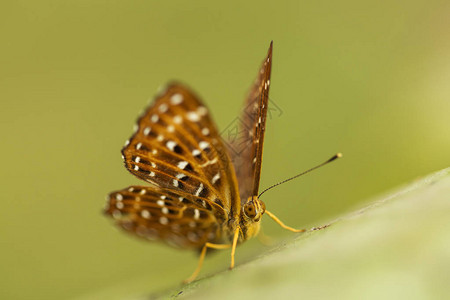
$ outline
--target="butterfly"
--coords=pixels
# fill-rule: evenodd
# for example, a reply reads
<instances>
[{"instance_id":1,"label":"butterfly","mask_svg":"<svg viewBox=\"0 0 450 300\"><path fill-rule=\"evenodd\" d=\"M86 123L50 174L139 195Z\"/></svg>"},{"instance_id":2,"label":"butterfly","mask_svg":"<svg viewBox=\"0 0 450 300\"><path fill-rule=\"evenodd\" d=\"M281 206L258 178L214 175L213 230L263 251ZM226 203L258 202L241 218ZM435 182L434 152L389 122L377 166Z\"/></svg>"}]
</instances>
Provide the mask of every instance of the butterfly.
<instances>
[{"instance_id":1,"label":"butterfly","mask_svg":"<svg viewBox=\"0 0 450 300\"><path fill-rule=\"evenodd\" d=\"M304 228L297 230L282 223L275 215L268 211L258 196L262 159L264 136L267 117L272 59L272 42L245 103L237 138L233 141L224 141L216 127L206 106L195 93L182 84L172 83L161 93L139 118L135 132L122 149L122 156L127 170L150 185L132 186L109 194L105 213L113 218L118 226L131 233L148 240L161 241L178 248L200 250L199 265L186 282L194 280L200 271L207 249L224 249L231 248L231 260L230 269L234 267L235 250L237 245L257 235L260 229L260 220L264 213L268 215L283 227L294 232L304 232Z\"/></svg>"}]
</instances>

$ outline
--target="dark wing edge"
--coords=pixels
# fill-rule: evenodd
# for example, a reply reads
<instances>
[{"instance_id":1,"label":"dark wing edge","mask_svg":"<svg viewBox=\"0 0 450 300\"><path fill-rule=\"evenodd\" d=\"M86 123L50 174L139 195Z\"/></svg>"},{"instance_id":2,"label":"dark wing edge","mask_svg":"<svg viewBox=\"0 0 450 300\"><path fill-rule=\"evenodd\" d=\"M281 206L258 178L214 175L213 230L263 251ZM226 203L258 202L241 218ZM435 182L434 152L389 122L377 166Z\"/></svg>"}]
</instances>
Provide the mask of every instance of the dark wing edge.
<instances>
[{"instance_id":1,"label":"dark wing edge","mask_svg":"<svg viewBox=\"0 0 450 300\"><path fill-rule=\"evenodd\" d=\"M262 64L255 82L250 91L244 105L244 110L239 119L240 123L240 127L238 131L238 137L231 142L227 143L228 148L234 165L239 186L240 196L242 204L246 203L249 197L258 195L259 186L262 163L262 158L264 138L267 116L271 70L273 42L271 42L267 55Z\"/></svg>"}]
</instances>

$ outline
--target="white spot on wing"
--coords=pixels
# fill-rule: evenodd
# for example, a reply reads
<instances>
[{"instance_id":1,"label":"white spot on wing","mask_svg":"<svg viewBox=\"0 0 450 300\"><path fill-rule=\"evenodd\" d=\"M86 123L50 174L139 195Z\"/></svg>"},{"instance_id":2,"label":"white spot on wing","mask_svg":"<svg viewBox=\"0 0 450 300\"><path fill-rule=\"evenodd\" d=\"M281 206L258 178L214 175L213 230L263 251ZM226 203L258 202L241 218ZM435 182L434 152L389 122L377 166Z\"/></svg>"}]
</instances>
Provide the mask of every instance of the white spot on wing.
<instances>
[{"instance_id":1,"label":"white spot on wing","mask_svg":"<svg viewBox=\"0 0 450 300\"><path fill-rule=\"evenodd\" d=\"M205 167L209 165L211 165L217 163L217 159L218 161L217 157L213 159L213 160L205 162L205 163L200 165L200 167L204 168Z\"/></svg>"},{"instance_id":2,"label":"white spot on wing","mask_svg":"<svg viewBox=\"0 0 450 300\"><path fill-rule=\"evenodd\" d=\"M186 175L182 173L179 173L175 176L179 179L183 179L182 178L186 177Z\"/></svg>"},{"instance_id":3,"label":"white spot on wing","mask_svg":"<svg viewBox=\"0 0 450 300\"><path fill-rule=\"evenodd\" d=\"M204 187L202 183L200 183L200 185L198 189L197 190L196 189L195 196L199 196L202 191Z\"/></svg>"},{"instance_id":4,"label":"white spot on wing","mask_svg":"<svg viewBox=\"0 0 450 300\"><path fill-rule=\"evenodd\" d=\"M205 149L209 148L210 146L211 145L207 142L203 141L202 140L199 144L200 149L204 150Z\"/></svg>"},{"instance_id":5,"label":"white spot on wing","mask_svg":"<svg viewBox=\"0 0 450 300\"><path fill-rule=\"evenodd\" d=\"M206 128L203 128L201 132L202 132L203 135L207 136L210 132L210 130L209 129L205 127Z\"/></svg>"},{"instance_id":6,"label":"white spot on wing","mask_svg":"<svg viewBox=\"0 0 450 300\"><path fill-rule=\"evenodd\" d=\"M166 145L169 150L174 151L174 149L177 145L177 143L173 141L169 140L170 141L167 141Z\"/></svg>"},{"instance_id":7,"label":"white spot on wing","mask_svg":"<svg viewBox=\"0 0 450 300\"><path fill-rule=\"evenodd\" d=\"M187 115L187 119L193 122L198 122L200 119L200 117L198 113L196 112L188 112Z\"/></svg>"},{"instance_id":8,"label":"white spot on wing","mask_svg":"<svg viewBox=\"0 0 450 300\"><path fill-rule=\"evenodd\" d=\"M206 107L202 106L199 106L197 109L197 113L201 116L205 116L207 114L208 110L207 111Z\"/></svg>"},{"instance_id":9,"label":"white spot on wing","mask_svg":"<svg viewBox=\"0 0 450 300\"><path fill-rule=\"evenodd\" d=\"M220 173L218 173L212 178L212 182L214 185L217 181L218 180L220 179Z\"/></svg>"},{"instance_id":10,"label":"white spot on wing","mask_svg":"<svg viewBox=\"0 0 450 300\"><path fill-rule=\"evenodd\" d=\"M168 105L164 103L160 105L159 108L158 108L161 113L165 113L168 109Z\"/></svg>"},{"instance_id":11,"label":"white spot on wing","mask_svg":"<svg viewBox=\"0 0 450 300\"><path fill-rule=\"evenodd\" d=\"M178 115L176 116L175 116L173 120L175 124L181 124L182 122L182 117Z\"/></svg>"},{"instance_id":12,"label":"white spot on wing","mask_svg":"<svg viewBox=\"0 0 450 300\"><path fill-rule=\"evenodd\" d=\"M200 215L200 213L198 209L195 209L194 212L194 219L197 220L199 219Z\"/></svg>"},{"instance_id":13,"label":"white spot on wing","mask_svg":"<svg viewBox=\"0 0 450 300\"><path fill-rule=\"evenodd\" d=\"M188 164L188 162L186 161L180 161L179 163L178 161L177 167L181 169L184 169Z\"/></svg>"},{"instance_id":14,"label":"white spot on wing","mask_svg":"<svg viewBox=\"0 0 450 300\"><path fill-rule=\"evenodd\" d=\"M168 223L168 218L166 217L160 217L159 222L163 225L167 225Z\"/></svg>"},{"instance_id":15,"label":"white spot on wing","mask_svg":"<svg viewBox=\"0 0 450 300\"><path fill-rule=\"evenodd\" d=\"M142 210L141 212L141 216L146 219L149 219L151 216L150 212L147 210Z\"/></svg>"},{"instance_id":16,"label":"white spot on wing","mask_svg":"<svg viewBox=\"0 0 450 300\"><path fill-rule=\"evenodd\" d=\"M158 122L159 118L159 116L155 114L151 116L151 121L154 123Z\"/></svg>"},{"instance_id":17,"label":"white spot on wing","mask_svg":"<svg viewBox=\"0 0 450 300\"><path fill-rule=\"evenodd\" d=\"M182 95L178 93L177 93L173 95L172 95L170 99L170 103L173 105L177 105L181 103L183 100L183 95Z\"/></svg>"},{"instance_id":18,"label":"white spot on wing","mask_svg":"<svg viewBox=\"0 0 450 300\"><path fill-rule=\"evenodd\" d=\"M122 215L121 211L116 209L116 211L115 209L112 213L113 218L115 219L119 219L123 216Z\"/></svg>"}]
</instances>

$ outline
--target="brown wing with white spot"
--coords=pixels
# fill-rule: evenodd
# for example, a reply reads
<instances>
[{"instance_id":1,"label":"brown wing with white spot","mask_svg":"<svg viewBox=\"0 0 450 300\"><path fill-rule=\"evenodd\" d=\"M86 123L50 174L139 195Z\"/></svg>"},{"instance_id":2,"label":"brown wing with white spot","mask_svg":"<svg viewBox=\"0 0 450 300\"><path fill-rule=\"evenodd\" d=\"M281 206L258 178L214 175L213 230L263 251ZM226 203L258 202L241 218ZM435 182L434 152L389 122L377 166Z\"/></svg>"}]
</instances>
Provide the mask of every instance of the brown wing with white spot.
<instances>
[{"instance_id":1,"label":"brown wing with white spot","mask_svg":"<svg viewBox=\"0 0 450 300\"><path fill-rule=\"evenodd\" d=\"M241 146L232 145L230 152L238 180L241 202L246 203L249 197L258 195L260 176L261 171L263 146L267 112L272 59L272 44L271 42L267 56L262 65L257 78L247 98L241 118L241 127L238 132L238 136L235 140Z\"/></svg>"},{"instance_id":2,"label":"brown wing with white spot","mask_svg":"<svg viewBox=\"0 0 450 300\"><path fill-rule=\"evenodd\" d=\"M222 142L209 114L208 110L195 94L182 85L174 83L168 86L166 90L160 95L156 99L139 119L137 130L122 150L126 167L131 173L144 180L151 183L164 190L171 191L186 198L191 195L208 202L218 210L222 209L228 215L233 209L240 209L233 202L239 203L238 189L235 174L226 149Z\"/></svg>"},{"instance_id":3,"label":"brown wing with white spot","mask_svg":"<svg viewBox=\"0 0 450 300\"><path fill-rule=\"evenodd\" d=\"M159 240L165 242L171 246L183 248L200 248L207 242L219 242L221 237L220 232L220 226L224 221L225 216L221 209L217 209L201 199L190 195L184 197L172 192L159 189L158 187L131 186L125 189L111 193L109 197L105 213L113 217L119 226L129 232L148 240Z\"/></svg>"}]
</instances>

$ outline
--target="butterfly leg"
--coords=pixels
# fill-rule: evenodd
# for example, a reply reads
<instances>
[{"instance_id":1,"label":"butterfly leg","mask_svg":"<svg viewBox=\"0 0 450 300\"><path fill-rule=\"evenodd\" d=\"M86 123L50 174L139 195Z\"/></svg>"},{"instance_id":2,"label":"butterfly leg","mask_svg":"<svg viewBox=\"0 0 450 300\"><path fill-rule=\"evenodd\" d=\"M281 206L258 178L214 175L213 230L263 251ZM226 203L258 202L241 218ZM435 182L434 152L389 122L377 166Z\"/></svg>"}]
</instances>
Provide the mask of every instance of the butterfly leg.
<instances>
[{"instance_id":1,"label":"butterfly leg","mask_svg":"<svg viewBox=\"0 0 450 300\"><path fill-rule=\"evenodd\" d=\"M264 212L283 228L293 232L299 233L300 232L304 232L307 230L305 229L295 229L291 227L286 225L273 214L269 211L267 210Z\"/></svg>"},{"instance_id":2,"label":"butterfly leg","mask_svg":"<svg viewBox=\"0 0 450 300\"><path fill-rule=\"evenodd\" d=\"M207 248L218 249L226 249L231 247L233 245L227 244L215 244L207 242L203 247L200 254L199 261L198 265L196 269L190 277L183 281L185 283L189 283L193 281L198 275L201 269L206 253Z\"/></svg>"},{"instance_id":3,"label":"butterfly leg","mask_svg":"<svg viewBox=\"0 0 450 300\"><path fill-rule=\"evenodd\" d=\"M231 260L230 269L233 269L235 264L235 253L237 245L237 243L239 235L240 228L238 227L237 227L234 233L232 248L231 253Z\"/></svg>"}]
</instances>

